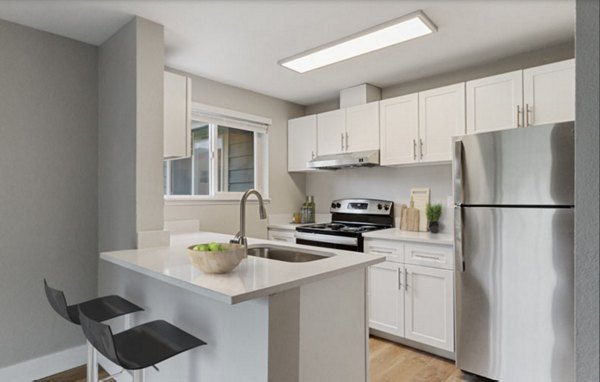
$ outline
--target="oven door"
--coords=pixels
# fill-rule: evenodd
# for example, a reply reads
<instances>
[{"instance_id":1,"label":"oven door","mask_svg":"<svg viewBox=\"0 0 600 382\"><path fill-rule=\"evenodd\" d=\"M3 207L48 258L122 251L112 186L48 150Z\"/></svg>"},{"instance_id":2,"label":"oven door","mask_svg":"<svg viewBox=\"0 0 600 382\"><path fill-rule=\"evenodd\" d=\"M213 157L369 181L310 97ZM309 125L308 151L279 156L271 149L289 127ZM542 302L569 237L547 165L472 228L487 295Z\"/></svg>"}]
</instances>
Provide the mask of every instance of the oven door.
<instances>
[{"instance_id":1,"label":"oven door","mask_svg":"<svg viewBox=\"0 0 600 382\"><path fill-rule=\"evenodd\" d=\"M296 231L295 236L296 240L296 244L310 245L312 246L329 248L345 250L358 252L361 251L361 240L357 237L352 237L332 235L309 233Z\"/></svg>"}]
</instances>

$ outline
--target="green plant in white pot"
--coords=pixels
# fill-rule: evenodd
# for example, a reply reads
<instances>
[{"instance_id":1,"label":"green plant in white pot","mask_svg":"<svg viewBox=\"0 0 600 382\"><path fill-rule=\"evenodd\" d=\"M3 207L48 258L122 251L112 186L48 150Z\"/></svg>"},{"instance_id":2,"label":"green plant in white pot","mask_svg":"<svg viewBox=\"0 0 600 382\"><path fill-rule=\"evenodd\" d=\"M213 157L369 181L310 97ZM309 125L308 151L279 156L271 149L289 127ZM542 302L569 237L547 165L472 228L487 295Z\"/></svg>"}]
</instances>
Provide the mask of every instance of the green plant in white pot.
<instances>
[{"instance_id":1,"label":"green plant in white pot","mask_svg":"<svg viewBox=\"0 0 600 382\"><path fill-rule=\"evenodd\" d=\"M429 231L433 233L439 233L439 220L441 216L442 212L442 204L427 204L426 210L426 214L428 221Z\"/></svg>"}]
</instances>

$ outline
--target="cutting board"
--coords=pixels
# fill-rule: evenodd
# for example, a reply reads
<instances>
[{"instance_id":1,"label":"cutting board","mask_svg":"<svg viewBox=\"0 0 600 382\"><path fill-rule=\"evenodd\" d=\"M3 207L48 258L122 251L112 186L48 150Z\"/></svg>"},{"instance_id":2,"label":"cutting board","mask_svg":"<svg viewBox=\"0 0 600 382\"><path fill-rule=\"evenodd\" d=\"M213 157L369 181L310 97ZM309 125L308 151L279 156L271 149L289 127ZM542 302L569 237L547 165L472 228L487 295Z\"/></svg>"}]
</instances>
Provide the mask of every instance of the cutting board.
<instances>
[{"instance_id":1,"label":"cutting board","mask_svg":"<svg viewBox=\"0 0 600 382\"><path fill-rule=\"evenodd\" d=\"M401 205L401 220L400 229L407 231L419 231L420 211L414 207L414 202L411 200L410 207L406 207L406 205Z\"/></svg>"},{"instance_id":2,"label":"cutting board","mask_svg":"<svg viewBox=\"0 0 600 382\"><path fill-rule=\"evenodd\" d=\"M426 232L428 229L427 225L426 208L430 201L430 188L412 188L411 191L411 201L414 202L414 207L419 210L419 214L418 231Z\"/></svg>"}]
</instances>

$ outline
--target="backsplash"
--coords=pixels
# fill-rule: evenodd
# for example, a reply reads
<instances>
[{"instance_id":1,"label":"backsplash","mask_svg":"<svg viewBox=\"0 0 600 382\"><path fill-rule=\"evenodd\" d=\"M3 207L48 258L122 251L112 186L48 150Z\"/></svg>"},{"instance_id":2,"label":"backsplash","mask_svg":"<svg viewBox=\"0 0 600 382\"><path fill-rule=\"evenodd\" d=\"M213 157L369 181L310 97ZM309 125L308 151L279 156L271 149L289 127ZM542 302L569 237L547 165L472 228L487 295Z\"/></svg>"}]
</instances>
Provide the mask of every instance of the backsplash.
<instances>
[{"instance_id":1,"label":"backsplash","mask_svg":"<svg viewBox=\"0 0 600 382\"><path fill-rule=\"evenodd\" d=\"M410 190L413 188L430 187L430 203L442 203L441 232L449 233L453 232L453 210L448 205L448 198L452 196L452 169L450 164L404 167L393 168L389 167L365 168L346 169L328 172L310 173L306 175L306 194L315 196L317 212L322 213L328 212L331 200L342 198L370 198L392 200L395 204L395 217L399 219L399 208L402 203L408 204L410 199Z\"/></svg>"}]
</instances>

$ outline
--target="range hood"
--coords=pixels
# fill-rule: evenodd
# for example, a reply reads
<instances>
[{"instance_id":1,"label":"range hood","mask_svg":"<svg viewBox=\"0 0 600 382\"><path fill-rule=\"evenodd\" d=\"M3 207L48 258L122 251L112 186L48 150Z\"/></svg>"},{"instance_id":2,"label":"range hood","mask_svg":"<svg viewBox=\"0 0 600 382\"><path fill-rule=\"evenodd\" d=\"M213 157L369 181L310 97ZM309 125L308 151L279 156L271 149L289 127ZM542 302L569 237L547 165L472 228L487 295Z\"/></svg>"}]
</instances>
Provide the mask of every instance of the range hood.
<instances>
[{"instance_id":1,"label":"range hood","mask_svg":"<svg viewBox=\"0 0 600 382\"><path fill-rule=\"evenodd\" d=\"M380 156L379 150L373 150L367 151L319 156L308 162L308 167L318 169L327 169L334 170L343 168L362 167L371 167L378 166Z\"/></svg>"}]
</instances>

